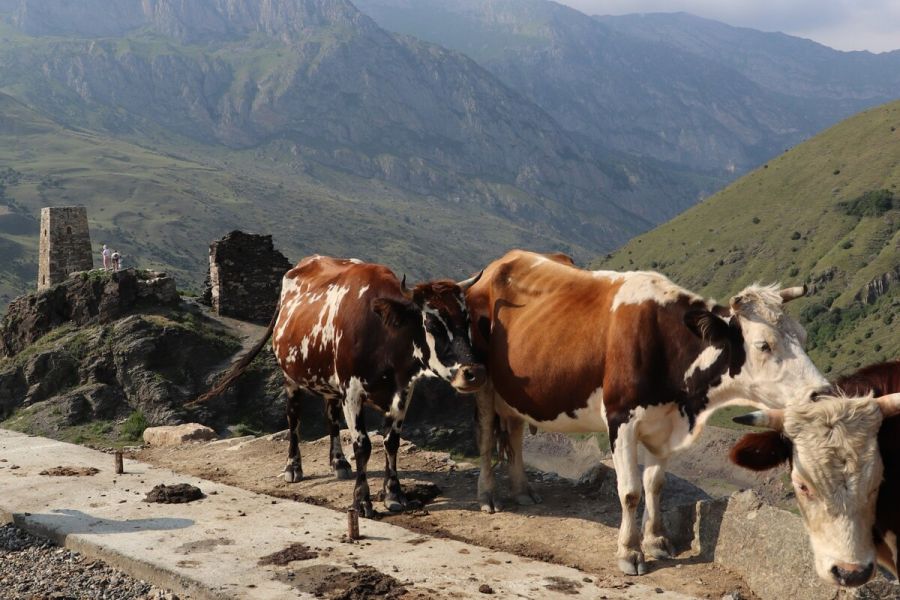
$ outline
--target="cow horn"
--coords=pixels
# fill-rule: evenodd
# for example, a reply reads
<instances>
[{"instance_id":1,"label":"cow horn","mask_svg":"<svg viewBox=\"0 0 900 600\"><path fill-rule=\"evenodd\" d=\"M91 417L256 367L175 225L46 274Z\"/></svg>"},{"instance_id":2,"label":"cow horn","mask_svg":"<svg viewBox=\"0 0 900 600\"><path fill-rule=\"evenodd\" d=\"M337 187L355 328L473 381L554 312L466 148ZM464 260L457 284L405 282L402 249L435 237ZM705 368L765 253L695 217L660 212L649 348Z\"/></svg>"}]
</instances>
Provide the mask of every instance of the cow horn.
<instances>
[{"instance_id":1,"label":"cow horn","mask_svg":"<svg viewBox=\"0 0 900 600\"><path fill-rule=\"evenodd\" d=\"M880 407L884 418L888 418L900 414L900 393L895 393L893 394L887 395L877 398L876 401Z\"/></svg>"},{"instance_id":2,"label":"cow horn","mask_svg":"<svg viewBox=\"0 0 900 600\"><path fill-rule=\"evenodd\" d=\"M404 274L401 281L401 291L405 293L409 291L408 290L406 284L406 275Z\"/></svg>"},{"instance_id":3,"label":"cow horn","mask_svg":"<svg viewBox=\"0 0 900 600\"><path fill-rule=\"evenodd\" d=\"M476 275L468 279L458 282L457 284L463 292L465 292L480 279L484 272L483 270Z\"/></svg>"},{"instance_id":4,"label":"cow horn","mask_svg":"<svg viewBox=\"0 0 900 600\"><path fill-rule=\"evenodd\" d=\"M786 303L792 300L805 296L807 292L807 286L805 285L782 289L778 292L782 299L782 303Z\"/></svg>"},{"instance_id":5,"label":"cow horn","mask_svg":"<svg viewBox=\"0 0 900 600\"><path fill-rule=\"evenodd\" d=\"M753 412L735 417L732 419L735 423L759 427L763 427L779 431L783 429L784 410L780 409L767 409Z\"/></svg>"}]
</instances>

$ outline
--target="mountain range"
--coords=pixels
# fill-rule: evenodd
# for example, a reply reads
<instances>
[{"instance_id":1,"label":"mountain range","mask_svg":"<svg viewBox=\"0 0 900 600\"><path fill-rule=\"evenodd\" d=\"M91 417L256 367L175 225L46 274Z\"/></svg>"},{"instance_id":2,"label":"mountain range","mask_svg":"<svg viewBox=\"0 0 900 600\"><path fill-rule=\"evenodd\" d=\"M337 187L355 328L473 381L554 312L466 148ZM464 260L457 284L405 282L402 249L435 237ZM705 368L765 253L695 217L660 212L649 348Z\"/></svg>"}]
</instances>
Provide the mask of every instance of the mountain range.
<instances>
[{"instance_id":1,"label":"mountain range","mask_svg":"<svg viewBox=\"0 0 900 600\"><path fill-rule=\"evenodd\" d=\"M741 30L683 15L652 15L641 18L594 18L543 0L448 1L341 0L0 0L0 215L1 301L32 287L36 270L35 220L42 205L86 204L96 244L111 243L133 264L169 270L184 287L196 289L202 281L208 243L233 228L274 234L276 244L292 259L317 251L384 262L413 277L468 274L510 246L569 252L582 262L611 250L698 202L734 177L826 125L895 93L898 54L840 53L794 38Z\"/></svg>"},{"instance_id":2,"label":"mountain range","mask_svg":"<svg viewBox=\"0 0 900 600\"><path fill-rule=\"evenodd\" d=\"M552 115L565 129L579 134L604 147L645 156L729 178L744 173L796 143L861 110L897 98L900 93L900 51L875 55L867 52L841 52L797 37L736 27L682 13L594 17L546 0L358 0L355 4L384 27L464 52L509 85Z\"/></svg>"}]
</instances>

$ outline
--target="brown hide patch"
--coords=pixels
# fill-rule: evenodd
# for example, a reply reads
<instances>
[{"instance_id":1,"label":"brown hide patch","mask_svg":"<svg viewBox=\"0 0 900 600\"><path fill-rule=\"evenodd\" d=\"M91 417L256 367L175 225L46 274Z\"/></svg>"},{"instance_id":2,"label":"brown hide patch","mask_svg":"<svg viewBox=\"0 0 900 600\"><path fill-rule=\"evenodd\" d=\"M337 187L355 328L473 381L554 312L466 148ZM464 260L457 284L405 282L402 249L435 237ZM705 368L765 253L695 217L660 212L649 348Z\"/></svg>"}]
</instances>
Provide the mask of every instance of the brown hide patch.
<instances>
[{"instance_id":1,"label":"brown hide patch","mask_svg":"<svg viewBox=\"0 0 900 600\"><path fill-rule=\"evenodd\" d=\"M689 393L684 382L684 373L707 344L690 332L683 319L688 310L706 310L705 302L685 293L664 306L651 299L637 304L621 304L611 313L613 301L624 280L596 277L590 272L531 253L516 250L488 266L479 282L470 289L467 295L475 350L484 357L495 389L511 407L537 421L549 421L586 407L589 396L601 387L610 427L616 428L635 406L677 402L690 420L706 406L705 388ZM721 373L703 373L702 382L714 382Z\"/></svg>"},{"instance_id":2,"label":"brown hide patch","mask_svg":"<svg viewBox=\"0 0 900 600\"><path fill-rule=\"evenodd\" d=\"M343 382L351 376L356 354L374 354L380 341L377 335L382 332L381 317L374 312L373 303L380 298L408 304L408 299L401 289L400 282L390 270L382 266L326 257L311 257L302 261L284 276L294 284L284 295L273 335L273 350L286 376L298 383L313 381L326 382L336 373ZM328 308L330 286L333 300L340 294L340 305ZM365 336L355 336L352 340L345 335L347 331L372 333Z\"/></svg>"}]
</instances>

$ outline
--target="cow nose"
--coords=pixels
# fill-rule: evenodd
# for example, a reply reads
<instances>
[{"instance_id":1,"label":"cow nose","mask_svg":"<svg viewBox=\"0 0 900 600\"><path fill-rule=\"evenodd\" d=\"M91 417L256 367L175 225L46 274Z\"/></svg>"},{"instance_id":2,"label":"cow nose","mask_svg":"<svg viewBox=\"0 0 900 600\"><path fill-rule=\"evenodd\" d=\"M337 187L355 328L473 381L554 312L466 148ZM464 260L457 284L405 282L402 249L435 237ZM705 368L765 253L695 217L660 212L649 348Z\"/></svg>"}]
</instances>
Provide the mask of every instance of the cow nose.
<instances>
[{"instance_id":1,"label":"cow nose","mask_svg":"<svg viewBox=\"0 0 900 600\"><path fill-rule=\"evenodd\" d=\"M866 566L843 563L838 563L831 567L831 572L837 583L842 586L851 587L859 586L867 582L872 576L874 569L874 563L871 562Z\"/></svg>"},{"instance_id":2,"label":"cow nose","mask_svg":"<svg viewBox=\"0 0 900 600\"><path fill-rule=\"evenodd\" d=\"M481 387L485 383L486 377L484 366L479 365L469 365L460 367L459 371L454 383L459 382L459 385L455 385L458 389L466 391L473 391Z\"/></svg>"}]
</instances>

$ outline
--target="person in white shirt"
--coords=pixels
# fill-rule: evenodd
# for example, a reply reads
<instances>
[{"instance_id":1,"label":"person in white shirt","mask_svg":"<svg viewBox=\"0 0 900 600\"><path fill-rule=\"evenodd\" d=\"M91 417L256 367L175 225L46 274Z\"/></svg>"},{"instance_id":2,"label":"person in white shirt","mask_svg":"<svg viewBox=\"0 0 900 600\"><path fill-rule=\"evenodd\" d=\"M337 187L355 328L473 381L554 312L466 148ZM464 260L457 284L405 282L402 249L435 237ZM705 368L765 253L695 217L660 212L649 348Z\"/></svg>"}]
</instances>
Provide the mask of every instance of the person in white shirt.
<instances>
[{"instance_id":1,"label":"person in white shirt","mask_svg":"<svg viewBox=\"0 0 900 600\"><path fill-rule=\"evenodd\" d=\"M110 260L112 252L105 243L102 247L102 256L103 268L105 271L109 271L111 267Z\"/></svg>"}]
</instances>

